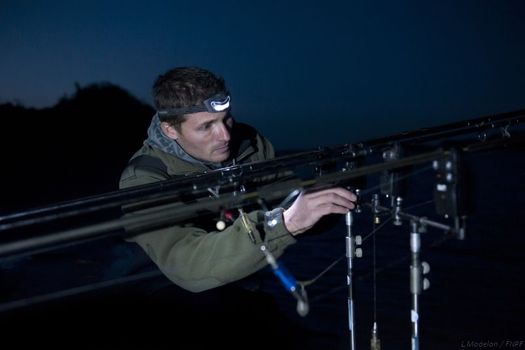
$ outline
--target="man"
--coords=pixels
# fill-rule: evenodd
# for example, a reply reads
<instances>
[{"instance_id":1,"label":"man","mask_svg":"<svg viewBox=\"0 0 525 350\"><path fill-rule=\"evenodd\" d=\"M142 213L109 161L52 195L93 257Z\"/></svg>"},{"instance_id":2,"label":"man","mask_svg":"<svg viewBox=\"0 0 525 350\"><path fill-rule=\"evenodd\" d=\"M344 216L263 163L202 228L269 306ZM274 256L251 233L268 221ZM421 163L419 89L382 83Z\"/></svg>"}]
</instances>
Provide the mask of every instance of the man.
<instances>
[{"instance_id":1,"label":"man","mask_svg":"<svg viewBox=\"0 0 525 350\"><path fill-rule=\"evenodd\" d=\"M229 165L270 159L274 157L274 149L271 143L255 130L247 125L235 122L230 112L231 99L223 79L204 69L193 67L182 67L173 69L158 77L153 86L154 101L157 112L148 128L148 137L141 149L137 151L122 174L120 181L120 189L167 179L172 176L200 172ZM138 235L129 239L140 245L165 275L178 286L193 292L205 291L243 279L266 266L265 257L259 249L263 242L275 257L282 255L286 248L296 242L296 236L311 228L321 218L329 214L344 214L354 208L355 195L342 188L331 188L316 192L300 194L289 208L277 208L269 212L255 210L241 215L229 226L220 231L208 223L197 221L191 224L181 224Z\"/></svg>"}]
</instances>

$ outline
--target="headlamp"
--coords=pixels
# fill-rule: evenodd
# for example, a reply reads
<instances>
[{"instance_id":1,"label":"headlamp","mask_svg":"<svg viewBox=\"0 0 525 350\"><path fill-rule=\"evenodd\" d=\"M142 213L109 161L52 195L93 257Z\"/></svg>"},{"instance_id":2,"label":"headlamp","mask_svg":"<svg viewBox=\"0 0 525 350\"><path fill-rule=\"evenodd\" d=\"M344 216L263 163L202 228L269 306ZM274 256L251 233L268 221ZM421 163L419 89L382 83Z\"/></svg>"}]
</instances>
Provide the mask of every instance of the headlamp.
<instances>
[{"instance_id":1,"label":"headlamp","mask_svg":"<svg viewBox=\"0 0 525 350\"><path fill-rule=\"evenodd\" d=\"M217 113L230 109L230 95L223 93L219 93L205 100L199 105L194 106L177 108L159 111L158 112L159 117L167 117L194 113L203 112Z\"/></svg>"}]
</instances>

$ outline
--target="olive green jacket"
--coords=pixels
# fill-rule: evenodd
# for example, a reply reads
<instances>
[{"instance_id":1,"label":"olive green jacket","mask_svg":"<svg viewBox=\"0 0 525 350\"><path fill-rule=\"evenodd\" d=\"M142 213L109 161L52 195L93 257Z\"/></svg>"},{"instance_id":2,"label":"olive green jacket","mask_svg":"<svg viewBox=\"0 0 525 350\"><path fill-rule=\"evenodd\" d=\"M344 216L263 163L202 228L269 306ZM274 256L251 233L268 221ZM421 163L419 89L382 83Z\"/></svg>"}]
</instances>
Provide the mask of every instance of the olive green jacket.
<instances>
[{"instance_id":1,"label":"olive green jacket","mask_svg":"<svg viewBox=\"0 0 525 350\"><path fill-rule=\"evenodd\" d=\"M282 222L271 229L261 232L264 213L260 209L245 214L244 224L241 216L222 231L209 231L205 229L210 226L210 222L205 223L197 219L190 224L172 226L137 235L127 239L140 245L165 276L179 286L193 292L199 292L239 280L252 274L267 265L265 257L259 248L263 242L276 258L283 254L285 248L296 242L295 238L288 232ZM136 166L131 163L123 170L119 184L121 189L168 179L171 176L204 171L209 169L205 165L187 161L159 149L145 142L141 149L136 152L130 160L142 155L148 155L160 159L166 166L167 172L166 176L147 167ZM239 148L234 158L237 164L274 158L274 149L270 142L264 138L253 129L243 124L236 124L234 130ZM246 226L247 222L255 235L250 237Z\"/></svg>"}]
</instances>

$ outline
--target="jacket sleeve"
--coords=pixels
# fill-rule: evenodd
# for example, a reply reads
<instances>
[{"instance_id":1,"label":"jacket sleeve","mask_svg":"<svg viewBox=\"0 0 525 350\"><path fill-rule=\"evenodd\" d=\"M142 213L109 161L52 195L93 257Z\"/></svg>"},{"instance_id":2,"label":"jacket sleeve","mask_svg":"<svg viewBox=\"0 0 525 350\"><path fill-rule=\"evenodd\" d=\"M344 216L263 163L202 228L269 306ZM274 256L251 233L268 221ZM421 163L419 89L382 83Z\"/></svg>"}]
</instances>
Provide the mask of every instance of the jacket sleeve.
<instances>
[{"instance_id":1,"label":"jacket sleeve","mask_svg":"<svg viewBox=\"0 0 525 350\"><path fill-rule=\"evenodd\" d=\"M295 238L288 232L282 222L271 229L264 230L262 223L264 213L260 210L247 213L244 223L241 217L234 221L232 225L221 231L208 232L198 227L198 221L190 225L176 225L137 235L128 239L140 245L152 260L167 277L176 284L183 288L193 292L199 292L219 286L244 278L267 265L264 254L260 250L261 243L265 243L268 249L277 257L283 254L286 247L296 242ZM160 180L156 174L149 174L138 169L125 169L119 186L123 188ZM251 229L252 235L248 234Z\"/></svg>"}]
</instances>

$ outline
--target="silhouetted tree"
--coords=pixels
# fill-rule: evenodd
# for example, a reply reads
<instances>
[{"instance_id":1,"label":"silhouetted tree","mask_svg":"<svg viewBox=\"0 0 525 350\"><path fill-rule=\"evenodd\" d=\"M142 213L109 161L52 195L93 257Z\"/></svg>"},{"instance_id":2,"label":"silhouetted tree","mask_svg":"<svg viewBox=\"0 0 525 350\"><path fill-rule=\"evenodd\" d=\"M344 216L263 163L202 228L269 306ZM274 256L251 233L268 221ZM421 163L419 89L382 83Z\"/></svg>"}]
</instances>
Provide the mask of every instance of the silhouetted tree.
<instances>
[{"instance_id":1,"label":"silhouetted tree","mask_svg":"<svg viewBox=\"0 0 525 350\"><path fill-rule=\"evenodd\" d=\"M3 156L0 179L0 191L3 197L0 210L7 211L50 204L50 203L109 191L116 190L121 169L146 136L146 130L154 110L151 106L138 100L125 90L111 83L103 82L81 87L77 85L76 91L71 97L65 96L53 107L40 109L28 108L10 103L0 105L0 115L2 126L0 130L0 145Z\"/></svg>"}]
</instances>

